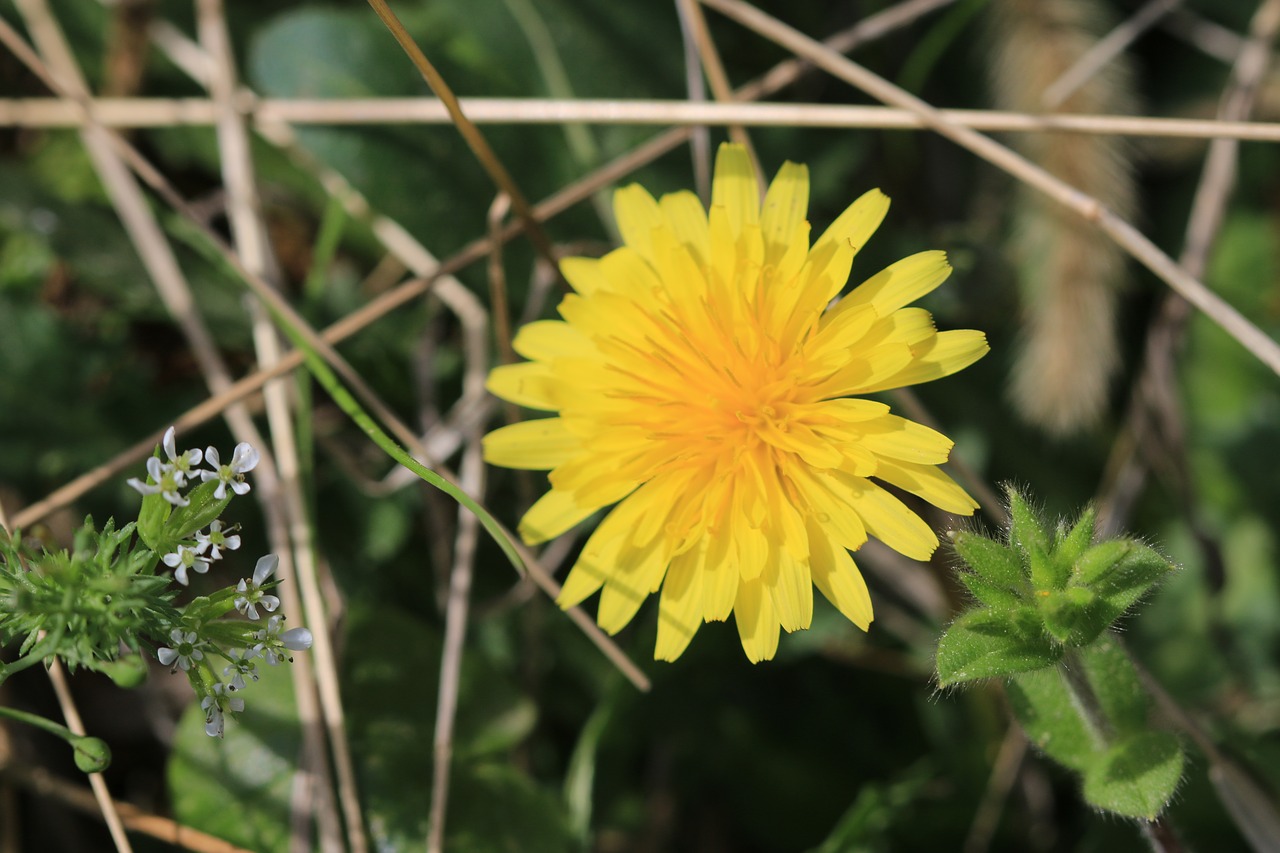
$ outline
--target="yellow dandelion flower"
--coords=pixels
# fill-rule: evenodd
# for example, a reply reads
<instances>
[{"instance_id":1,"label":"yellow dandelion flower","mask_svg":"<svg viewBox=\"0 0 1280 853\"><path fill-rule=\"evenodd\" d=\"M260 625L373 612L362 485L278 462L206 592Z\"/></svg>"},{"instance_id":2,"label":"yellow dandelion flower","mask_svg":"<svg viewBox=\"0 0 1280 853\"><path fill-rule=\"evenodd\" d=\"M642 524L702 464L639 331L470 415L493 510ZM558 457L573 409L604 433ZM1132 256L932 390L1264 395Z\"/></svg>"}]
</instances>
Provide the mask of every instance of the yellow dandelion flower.
<instances>
[{"instance_id":1,"label":"yellow dandelion flower","mask_svg":"<svg viewBox=\"0 0 1280 853\"><path fill-rule=\"evenodd\" d=\"M502 399L559 415L502 427L485 436L485 458L494 465L549 471L550 488L522 519L519 533L530 544L556 537L604 507L616 504L587 540L557 602L567 609L601 589L597 623L611 634L626 626L648 595L661 591L656 659L676 660L702 623L734 616L744 649L751 662L773 658L781 628L789 632L810 626L814 585L851 621L866 631L873 617L868 590L850 554L872 536L910 558L926 560L939 544L930 526L876 481L891 484L951 513L972 514L975 501L936 466L946 461L953 443L936 431L891 414L887 404L855 396L932 380L966 368L989 350L981 331L937 331L927 310L903 307L937 287L951 272L943 252L923 252L893 264L829 307L847 280L854 256L880 224L889 199L874 189L857 200L810 247L807 167L788 162L779 170L761 205L757 178L743 147L725 144L718 151L709 214L691 192L677 192L657 200L636 184L615 193L615 212L625 245L599 259L569 258L560 267L574 291L558 306L562 320L532 322L517 333L513 347L529 362L495 368L487 387Z\"/></svg>"}]
</instances>

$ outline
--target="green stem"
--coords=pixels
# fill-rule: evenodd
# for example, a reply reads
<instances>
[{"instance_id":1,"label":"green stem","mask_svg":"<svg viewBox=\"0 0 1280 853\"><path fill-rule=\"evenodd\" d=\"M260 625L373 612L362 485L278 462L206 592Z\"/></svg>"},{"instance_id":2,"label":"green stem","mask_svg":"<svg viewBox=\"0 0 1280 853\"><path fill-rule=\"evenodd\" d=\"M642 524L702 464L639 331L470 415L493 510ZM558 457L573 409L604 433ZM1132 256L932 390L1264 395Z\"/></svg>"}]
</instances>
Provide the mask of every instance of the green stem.
<instances>
[{"instance_id":1,"label":"green stem","mask_svg":"<svg viewBox=\"0 0 1280 853\"><path fill-rule=\"evenodd\" d=\"M64 726L56 723L44 717L34 714L6 707L0 706L0 716L24 723L40 729L71 743L79 736Z\"/></svg>"}]
</instances>

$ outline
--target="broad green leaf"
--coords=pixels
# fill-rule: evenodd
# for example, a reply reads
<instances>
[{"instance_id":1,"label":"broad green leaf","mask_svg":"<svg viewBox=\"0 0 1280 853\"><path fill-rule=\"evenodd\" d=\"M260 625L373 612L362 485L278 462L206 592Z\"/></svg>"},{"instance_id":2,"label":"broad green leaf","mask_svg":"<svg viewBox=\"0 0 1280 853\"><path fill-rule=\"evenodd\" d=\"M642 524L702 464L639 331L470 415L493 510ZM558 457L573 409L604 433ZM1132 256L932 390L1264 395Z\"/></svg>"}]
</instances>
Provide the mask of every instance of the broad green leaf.
<instances>
[{"instance_id":1,"label":"broad green leaf","mask_svg":"<svg viewBox=\"0 0 1280 853\"><path fill-rule=\"evenodd\" d=\"M1130 737L1107 751L1085 775L1083 792L1086 800L1096 807L1125 816L1147 820L1155 819L1168 803L1181 777L1184 758L1181 746L1173 735L1163 732L1147 732Z\"/></svg>"},{"instance_id":2,"label":"broad green leaf","mask_svg":"<svg viewBox=\"0 0 1280 853\"><path fill-rule=\"evenodd\" d=\"M1078 772L1083 772L1096 761L1102 747L1099 737L1083 719L1059 668L1054 667L1013 676L1007 684L1007 695L1013 711L1029 740L1049 757Z\"/></svg>"},{"instance_id":3,"label":"broad green leaf","mask_svg":"<svg viewBox=\"0 0 1280 853\"><path fill-rule=\"evenodd\" d=\"M1003 612L979 610L964 614L952 624L940 640L937 657L938 682L943 686L1030 671L1054 664L1062 657L1062 649L1044 635L1040 620L1033 608L1025 607L1019 610Z\"/></svg>"},{"instance_id":4,"label":"broad green leaf","mask_svg":"<svg viewBox=\"0 0 1280 853\"><path fill-rule=\"evenodd\" d=\"M1084 667L1086 676L1095 696L1113 731L1122 738L1148 730L1151 701L1134 666L1114 635L1105 634L1097 642L1077 652Z\"/></svg>"},{"instance_id":5,"label":"broad green leaf","mask_svg":"<svg viewBox=\"0 0 1280 853\"><path fill-rule=\"evenodd\" d=\"M197 702L190 705L181 719L168 769L169 788L176 820L258 853L285 853L289 850L290 800L301 742L289 666L260 667L260 680L250 684L240 694L245 701L245 712L227 720L224 739L214 738L204 733L205 715Z\"/></svg>"},{"instance_id":6,"label":"broad green leaf","mask_svg":"<svg viewBox=\"0 0 1280 853\"><path fill-rule=\"evenodd\" d=\"M957 553L968 566L990 584L1009 589L1016 589L1026 584L1026 573L1016 551L1003 543L974 533L956 532L952 541Z\"/></svg>"}]
</instances>

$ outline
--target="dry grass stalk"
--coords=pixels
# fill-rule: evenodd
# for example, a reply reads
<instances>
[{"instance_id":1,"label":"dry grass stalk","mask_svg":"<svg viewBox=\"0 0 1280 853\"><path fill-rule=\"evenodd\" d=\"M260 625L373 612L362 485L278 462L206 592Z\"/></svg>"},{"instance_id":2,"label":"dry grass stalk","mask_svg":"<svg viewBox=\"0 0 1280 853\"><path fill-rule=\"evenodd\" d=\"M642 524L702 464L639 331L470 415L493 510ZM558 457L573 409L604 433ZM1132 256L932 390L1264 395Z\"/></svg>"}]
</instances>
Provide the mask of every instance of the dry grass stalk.
<instances>
[{"instance_id":1,"label":"dry grass stalk","mask_svg":"<svg viewBox=\"0 0 1280 853\"><path fill-rule=\"evenodd\" d=\"M1124 252L1094 228L1024 185L1018 189L1013 245L1021 286L1025 324L1009 390L1019 411L1029 421L1054 434L1066 436L1094 425L1106 409L1109 386L1120 361L1115 324L1117 297L1124 275ZM1091 50L1105 30L1105 8L1095 0L1002 0L992 5L996 55L993 71L994 96L999 108L1035 113L1045 94ZM1049 172L1097 199L1123 218L1130 219L1137 205L1128 148L1117 138L1045 133L1018 139L1018 149ZM1131 113L1134 109L1130 64L1121 54L1076 88L1058 109L1078 113Z\"/></svg>"}]
</instances>

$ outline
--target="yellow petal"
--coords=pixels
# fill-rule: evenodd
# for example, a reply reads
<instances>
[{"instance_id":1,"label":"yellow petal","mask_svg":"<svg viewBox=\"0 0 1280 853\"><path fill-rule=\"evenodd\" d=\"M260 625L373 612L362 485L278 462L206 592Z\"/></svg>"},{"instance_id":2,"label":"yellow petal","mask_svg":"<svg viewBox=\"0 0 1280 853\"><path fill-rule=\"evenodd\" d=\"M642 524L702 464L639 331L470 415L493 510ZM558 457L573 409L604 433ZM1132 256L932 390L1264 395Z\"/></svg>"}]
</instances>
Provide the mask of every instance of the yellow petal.
<instances>
[{"instance_id":1,"label":"yellow petal","mask_svg":"<svg viewBox=\"0 0 1280 853\"><path fill-rule=\"evenodd\" d=\"M918 464L937 465L947 461L953 442L944 435L930 428L906 419L887 414L882 418L857 425L861 433L858 443L880 456Z\"/></svg>"},{"instance_id":2,"label":"yellow petal","mask_svg":"<svg viewBox=\"0 0 1280 853\"><path fill-rule=\"evenodd\" d=\"M811 625L813 604L812 595L813 586L807 552L803 560L794 559L783 551L778 551L776 567L766 578L766 584L773 607L782 628L789 632L806 629Z\"/></svg>"},{"instance_id":3,"label":"yellow petal","mask_svg":"<svg viewBox=\"0 0 1280 853\"><path fill-rule=\"evenodd\" d=\"M580 295L588 296L597 291L610 289L610 284L601 267L599 259L578 257L568 257L561 260L559 265L562 274L571 287Z\"/></svg>"},{"instance_id":4,"label":"yellow petal","mask_svg":"<svg viewBox=\"0 0 1280 853\"><path fill-rule=\"evenodd\" d=\"M862 520L852 505L853 493L847 484L846 478L820 472L796 476L795 481L809 509L807 524L817 523L824 533L823 540L829 539L850 550L856 550L866 543L867 532ZM811 544L813 539L811 527L809 537Z\"/></svg>"},{"instance_id":5,"label":"yellow petal","mask_svg":"<svg viewBox=\"0 0 1280 853\"><path fill-rule=\"evenodd\" d=\"M616 191L614 195L614 212L619 230L626 245L637 252L647 260L651 259L651 236L653 229L660 227L665 222L657 202L650 193L638 184L632 184Z\"/></svg>"},{"instance_id":6,"label":"yellow petal","mask_svg":"<svg viewBox=\"0 0 1280 853\"><path fill-rule=\"evenodd\" d=\"M849 553L845 548L823 536L818 526L811 521L809 532L811 555L810 563L812 580L822 594L847 618L865 632L873 619L872 603L865 581Z\"/></svg>"},{"instance_id":7,"label":"yellow petal","mask_svg":"<svg viewBox=\"0 0 1280 853\"><path fill-rule=\"evenodd\" d=\"M710 243L708 219L706 212L697 196L687 191L681 191L663 196L658 204L670 227L671 232L680 243L684 245L700 266L705 268L710 259Z\"/></svg>"},{"instance_id":8,"label":"yellow petal","mask_svg":"<svg viewBox=\"0 0 1280 853\"><path fill-rule=\"evenodd\" d=\"M918 496L944 511L962 515L970 515L979 507L975 500L948 476L935 466L882 460L875 474L877 478Z\"/></svg>"},{"instance_id":9,"label":"yellow petal","mask_svg":"<svg viewBox=\"0 0 1280 853\"><path fill-rule=\"evenodd\" d=\"M855 288L843 302L872 306L878 315L884 317L934 290L950 275L951 269L944 252L934 250L919 253L898 261Z\"/></svg>"},{"instance_id":10,"label":"yellow petal","mask_svg":"<svg viewBox=\"0 0 1280 853\"><path fill-rule=\"evenodd\" d=\"M701 567L697 550L688 552L673 559L662 586L655 654L655 659L673 661L683 653L702 622L704 576Z\"/></svg>"},{"instance_id":11,"label":"yellow petal","mask_svg":"<svg viewBox=\"0 0 1280 853\"><path fill-rule=\"evenodd\" d=\"M865 393L872 387L897 387L883 384L889 379L897 376L912 363L913 355L910 347L905 344L882 344L853 360L814 388L814 393L823 398L832 398Z\"/></svg>"},{"instance_id":12,"label":"yellow petal","mask_svg":"<svg viewBox=\"0 0 1280 853\"><path fill-rule=\"evenodd\" d=\"M930 381L950 375L974 363L990 350L984 332L973 330L940 331L925 345L914 351L912 361L898 373L884 381L868 383L859 393L870 393L876 391L908 386Z\"/></svg>"},{"instance_id":13,"label":"yellow petal","mask_svg":"<svg viewBox=\"0 0 1280 853\"><path fill-rule=\"evenodd\" d=\"M532 360L548 361L555 358L566 357L588 358L596 355L596 350L590 339L567 323L555 320L541 320L528 323L520 328L512 342L513 349L526 358Z\"/></svg>"},{"instance_id":14,"label":"yellow petal","mask_svg":"<svg viewBox=\"0 0 1280 853\"><path fill-rule=\"evenodd\" d=\"M541 363L532 362L496 367L490 372L485 387L495 396L528 408L542 410L556 410L561 407L556 397L561 389L560 383L556 382L548 365Z\"/></svg>"},{"instance_id":15,"label":"yellow petal","mask_svg":"<svg viewBox=\"0 0 1280 853\"><path fill-rule=\"evenodd\" d=\"M538 470L548 470L563 463L582 450L581 440L568 432L559 418L544 418L515 423L492 431L483 438L484 460L491 464L515 469Z\"/></svg>"},{"instance_id":16,"label":"yellow petal","mask_svg":"<svg viewBox=\"0 0 1280 853\"><path fill-rule=\"evenodd\" d=\"M772 659L777 649L779 636L779 624L773 610L772 599L764 587L762 579L758 578L752 580L741 580L734 609L734 614L743 648L751 663Z\"/></svg>"},{"instance_id":17,"label":"yellow petal","mask_svg":"<svg viewBox=\"0 0 1280 853\"><path fill-rule=\"evenodd\" d=\"M725 621L733 610L740 582L740 573L730 559L731 541L726 533L722 531L719 535L709 534L704 547L706 552L702 562L704 574L703 603L703 617L705 621Z\"/></svg>"},{"instance_id":18,"label":"yellow petal","mask_svg":"<svg viewBox=\"0 0 1280 853\"><path fill-rule=\"evenodd\" d=\"M760 194L758 180L747 152L743 146L730 143L722 143L719 148L715 164L712 188L712 207L722 207L726 214L732 237L736 241L746 226L759 224Z\"/></svg>"},{"instance_id":19,"label":"yellow petal","mask_svg":"<svg viewBox=\"0 0 1280 853\"><path fill-rule=\"evenodd\" d=\"M807 211L809 191L809 175L806 165L785 162L770 185L766 194L760 221L765 250L765 263L777 265L790 246L796 228L804 222Z\"/></svg>"},{"instance_id":20,"label":"yellow petal","mask_svg":"<svg viewBox=\"0 0 1280 853\"><path fill-rule=\"evenodd\" d=\"M654 292L662 288L662 282L655 274L648 259L633 248L625 246L606 254L600 261L602 271L610 283L611 289L617 293L642 303L647 303ZM651 251L653 232L649 234L649 246Z\"/></svg>"},{"instance_id":21,"label":"yellow petal","mask_svg":"<svg viewBox=\"0 0 1280 853\"><path fill-rule=\"evenodd\" d=\"M531 545L550 540L572 528L597 510L599 506L583 506L577 503L571 493L553 489L543 495L525 514L519 523L518 530L524 542Z\"/></svg>"},{"instance_id":22,"label":"yellow petal","mask_svg":"<svg viewBox=\"0 0 1280 853\"><path fill-rule=\"evenodd\" d=\"M893 495L870 481L859 478L848 478L847 483L852 493L852 506L858 513L869 533L879 539L886 545L907 557L923 561L928 560L938 544L935 534L924 521Z\"/></svg>"},{"instance_id":23,"label":"yellow petal","mask_svg":"<svg viewBox=\"0 0 1280 853\"><path fill-rule=\"evenodd\" d=\"M814 244L810 252L811 271L815 275L829 278L834 289L827 293L826 300L830 300L843 286L847 280L854 256L866 243L881 223L889 208L889 198L876 189L863 194L841 214Z\"/></svg>"},{"instance_id":24,"label":"yellow petal","mask_svg":"<svg viewBox=\"0 0 1280 853\"><path fill-rule=\"evenodd\" d=\"M605 582L598 609L597 624L609 634L614 634L631 621L641 605L661 582L668 565L668 557L660 540L654 540L646 547L640 549L628 547L620 549L617 557L618 565Z\"/></svg>"}]
</instances>

